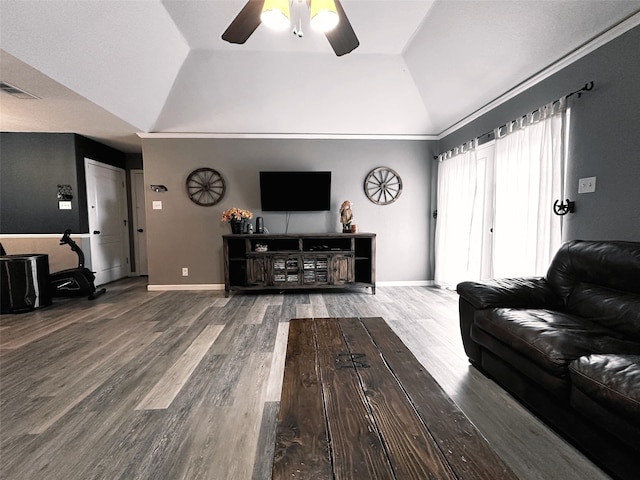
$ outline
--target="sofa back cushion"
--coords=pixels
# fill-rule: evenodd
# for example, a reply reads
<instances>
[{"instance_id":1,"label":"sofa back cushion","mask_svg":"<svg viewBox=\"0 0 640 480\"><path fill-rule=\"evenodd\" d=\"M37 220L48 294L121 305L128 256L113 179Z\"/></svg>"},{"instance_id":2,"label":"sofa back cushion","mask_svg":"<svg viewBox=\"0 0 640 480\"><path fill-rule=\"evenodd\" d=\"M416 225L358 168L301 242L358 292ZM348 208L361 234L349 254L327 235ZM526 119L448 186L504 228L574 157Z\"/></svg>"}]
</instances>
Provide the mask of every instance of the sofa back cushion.
<instances>
[{"instance_id":1,"label":"sofa back cushion","mask_svg":"<svg viewBox=\"0 0 640 480\"><path fill-rule=\"evenodd\" d=\"M640 242L602 241L573 241L565 244L559 249L550 266L546 278L551 287L563 300L566 310L573 314L588 318L602 325L630 336L640 341Z\"/></svg>"}]
</instances>

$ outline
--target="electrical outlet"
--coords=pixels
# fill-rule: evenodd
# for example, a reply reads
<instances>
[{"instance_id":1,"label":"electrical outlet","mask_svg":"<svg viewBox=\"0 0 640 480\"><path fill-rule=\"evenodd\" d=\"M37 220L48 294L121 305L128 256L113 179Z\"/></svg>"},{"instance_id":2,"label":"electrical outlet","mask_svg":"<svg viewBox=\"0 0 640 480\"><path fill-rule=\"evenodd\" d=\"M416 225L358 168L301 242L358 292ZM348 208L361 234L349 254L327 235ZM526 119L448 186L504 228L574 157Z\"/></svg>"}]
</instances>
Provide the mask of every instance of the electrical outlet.
<instances>
[{"instance_id":1,"label":"electrical outlet","mask_svg":"<svg viewBox=\"0 0 640 480\"><path fill-rule=\"evenodd\" d=\"M182 270L182 276L186 276L185 277L189 275L189 269L187 267L183 267Z\"/></svg>"},{"instance_id":2,"label":"electrical outlet","mask_svg":"<svg viewBox=\"0 0 640 480\"><path fill-rule=\"evenodd\" d=\"M578 193L590 193L595 192L596 188L596 177L587 177L579 179L579 184Z\"/></svg>"}]
</instances>

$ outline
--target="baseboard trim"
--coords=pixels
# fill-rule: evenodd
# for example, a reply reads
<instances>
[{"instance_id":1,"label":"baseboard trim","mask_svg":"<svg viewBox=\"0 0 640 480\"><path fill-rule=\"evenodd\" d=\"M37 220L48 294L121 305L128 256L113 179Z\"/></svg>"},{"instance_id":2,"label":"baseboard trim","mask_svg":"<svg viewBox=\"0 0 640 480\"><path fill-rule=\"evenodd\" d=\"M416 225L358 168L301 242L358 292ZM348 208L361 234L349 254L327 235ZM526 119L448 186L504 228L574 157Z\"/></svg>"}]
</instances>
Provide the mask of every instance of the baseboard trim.
<instances>
[{"instance_id":1,"label":"baseboard trim","mask_svg":"<svg viewBox=\"0 0 640 480\"><path fill-rule=\"evenodd\" d=\"M177 285L147 285L147 291L188 291L190 290L195 291L217 291L224 290L224 284L181 284Z\"/></svg>"},{"instance_id":2,"label":"baseboard trim","mask_svg":"<svg viewBox=\"0 0 640 480\"><path fill-rule=\"evenodd\" d=\"M376 287L386 287L407 286L434 286L434 280L420 280L418 281L384 281L376 282Z\"/></svg>"},{"instance_id":3,"label":"baseboard trim","mask_svg":"<svg viewBox=\"0 0 640 480\"><path fill-rule=\"evenodd\" d=\"M147 285L147 291L187 291L191 290L196 291L217 291L224 290L224 284L176 284L172 285ZM376 287L391 287L414 286L418 287L423 286L434 286L435 284L433 280L421 280L419 281L390 281L376 282Z\"/></svg>"}]
</instances>

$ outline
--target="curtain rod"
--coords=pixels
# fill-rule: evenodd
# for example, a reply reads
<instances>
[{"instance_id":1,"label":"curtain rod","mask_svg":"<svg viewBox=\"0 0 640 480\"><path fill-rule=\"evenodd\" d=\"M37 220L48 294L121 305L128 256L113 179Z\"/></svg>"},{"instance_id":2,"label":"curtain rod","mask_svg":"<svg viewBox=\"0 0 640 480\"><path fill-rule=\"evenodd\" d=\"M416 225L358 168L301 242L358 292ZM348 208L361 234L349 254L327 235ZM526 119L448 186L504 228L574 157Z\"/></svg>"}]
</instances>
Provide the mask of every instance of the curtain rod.
<instances>
[{"instance_id":1,"label":"curtain rod","mask_svg":"<svg viewBox=\"0 0 640 480\"><path fill-rule=\"evenodd\" d=\"M581 88L564 96L567 99L576 94L578 98L581 98L582 94L592 90L594 86L594 82L590 81ZM475 141L480 138L493 135L494 129L490 131L475 137L471 142L466 142L458 146L448 150L438 155L434 155L434 160L436 160L442 155L454 150L454 149L462 147L468 143ZM556 99L556 100L552 102L554 104L560 101L560 99ZM497 128L502 128L506 126L506 124L504 124ZM538 111L538 109L531 111L532 114Z\"/></svg>"}]
</instances>

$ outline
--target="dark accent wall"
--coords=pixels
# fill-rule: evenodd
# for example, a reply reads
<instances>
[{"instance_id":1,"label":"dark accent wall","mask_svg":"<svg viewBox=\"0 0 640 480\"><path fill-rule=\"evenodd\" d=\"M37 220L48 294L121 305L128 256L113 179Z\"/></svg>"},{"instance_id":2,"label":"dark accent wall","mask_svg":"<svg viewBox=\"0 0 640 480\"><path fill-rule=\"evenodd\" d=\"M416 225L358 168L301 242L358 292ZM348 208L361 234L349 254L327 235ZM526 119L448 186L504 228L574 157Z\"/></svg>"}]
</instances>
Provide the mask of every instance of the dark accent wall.
<instances>
[{"instance_id":1,"label":"dark accent wall","mask_svg":"<svg viewBox=\"0 0 640 480\"><path fill-rule=\"evenodd\" d=\"M126 162L127 170L143 170L143 157L141 153L125 153Z\"/></svg>"},{"instance_id":2,"label":"dark accent wall","mask_svg":"<svg viewBox=\"0 0 640 480\"><path fill-rule=\"evenodd\" d=\"M125 154L87 138L72 133L14 133L2 132L0 136L0 234L37 234L60 233L69 228L75 233L88 233L88 225L86 183L84 168L84 159L88 158L121 168L125 168ZM72 185L72 210L58 210L57 188L58 184Z\"/></svg>"},{"instance_id":3,"label":"dark accent wall","mask_svg":"<svg viewBox=\"0 0 640 480\"><path fill-rule=\"evenodd\" d=\"M592 80L596 86L580 98L575 96L570 99L571 115L566 197L576 202L576 212L565 217L563 234L564 240L581 239L612 239L640 241L640 156L637 139L640 132L640 27L636 27L599 48L496 108L440 140L438 146L439 152L444 152L555 99L580 88ZM579 178L597 176L596 193L577 194Z\"/></svg>"}]
</instances>

